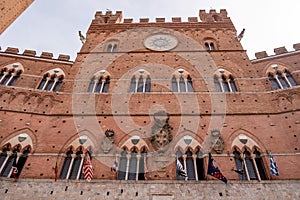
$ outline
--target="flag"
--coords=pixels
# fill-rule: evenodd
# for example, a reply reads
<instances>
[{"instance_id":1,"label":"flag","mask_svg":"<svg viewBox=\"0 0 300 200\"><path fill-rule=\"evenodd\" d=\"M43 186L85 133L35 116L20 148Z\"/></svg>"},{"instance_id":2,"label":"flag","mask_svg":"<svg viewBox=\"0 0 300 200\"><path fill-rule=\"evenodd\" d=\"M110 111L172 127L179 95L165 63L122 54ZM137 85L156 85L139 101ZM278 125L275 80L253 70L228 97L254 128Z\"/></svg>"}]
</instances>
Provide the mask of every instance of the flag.
<instances>
[{"instance_id":1,"label":"flag","mask_svg":"<svg viewBox=\"0 0 300 200\"><path fill-rule=\"evenodd\" d=\"M274 159L272 154L270 151L270 170L271 174L278 176L279 176L278 167L277 167L275 159Z\"/></svg>"},{"instance_id":2,"label":"flag","mask_svg":"<svg viewBox=\"0 0 300 200\"><path fill-rule=\"evenodd\" d=\"M209 153L209 158L208 169L207 174L208 174L224 182L225 183L227 183L227 179L226 179L218 168L214 160L211 155L211 153Z\"/></svg>"},{"instance_id":3,"label":"flag","mask_svg":"<svg viewBox=\"0 0 300 200\"><path fill-rule=\"evenodd\" d=\"M187 177L187 173L186 172L183 168L182 164L181 163L178 159L177 157L176 160L176 173L180 176Z\"/></svg>"},{"instance_id":4,"label":"flag","mask_svg":"<svg viewBox=\"0 0 300 200\"><path fill-rule=\"evenodd\" d=\"M54 168L55 177L55 181L57 181L58 177L58 165L57 160Z\"/></svg>"},{"instance_id":5,"label":"flag","mask_svg":"<svg viewBox=\"0 0 300 200\"><path fill-rule=\"evenodd\" d=\"M146 181L148 179L147 176L148 171L146 159L146 156L144 156L144 177Z\"/></svg>"},{"instance_id":6,"label":"flag","mask_svg":"<svg viewBox=\"0 0 300 200\"><path fill-rule=\"evenodd\" d=\"M18 170L16 160L18 158L14 158L13 164L11 169L12 171L12 176L15 180L16 182L18 179Z\"/></svg>"},{"instance_id":7,"label":"flag","mask_svg":"<svg viewBox=\"0 0 300 200\"><path fill-rule=\"evenodd\" d=\"M83 169L83 173L84 179L86 179L89 183L92 179L94 174L93 172L93 169L89 153L87 150L86 153L84 160Z\"/></svg>"}]
</instances>

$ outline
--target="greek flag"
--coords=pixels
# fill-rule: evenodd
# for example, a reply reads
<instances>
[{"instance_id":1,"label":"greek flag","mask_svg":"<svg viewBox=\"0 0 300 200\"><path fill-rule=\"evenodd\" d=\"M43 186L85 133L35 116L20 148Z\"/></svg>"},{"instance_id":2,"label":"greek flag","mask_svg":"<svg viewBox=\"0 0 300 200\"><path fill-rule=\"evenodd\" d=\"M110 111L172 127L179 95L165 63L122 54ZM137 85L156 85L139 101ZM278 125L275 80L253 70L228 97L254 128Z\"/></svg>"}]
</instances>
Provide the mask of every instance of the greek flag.
<instances>
[{"instance_id":1,"label":"greek flag","mask_svg":"<svg viewBox=\"0 0 300 200\"><path fill-rule=\"evenodd\" d=\"M276 162L273 157L272 153L270 151L270 173L274 175L279 176L278 168L276 164Z\"/></svg>"}]
</instances>

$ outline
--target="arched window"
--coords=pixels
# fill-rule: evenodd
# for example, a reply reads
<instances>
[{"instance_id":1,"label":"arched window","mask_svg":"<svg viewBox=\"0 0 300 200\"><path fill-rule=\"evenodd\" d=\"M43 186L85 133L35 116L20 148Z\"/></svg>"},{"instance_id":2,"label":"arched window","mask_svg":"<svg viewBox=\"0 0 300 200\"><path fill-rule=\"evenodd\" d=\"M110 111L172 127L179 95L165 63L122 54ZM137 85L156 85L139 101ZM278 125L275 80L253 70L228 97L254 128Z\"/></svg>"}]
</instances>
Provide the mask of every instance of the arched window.
<instances>
[{"instance_id":1,"label":"arched window","mask_svg":"<svg viewBox=\"0 0 300 200\"><path fill-rule=\"evenodd\" d=\"M189 148L184 154L178 149L176 153L176 156L181 164L182 164L187 173L187 180L204 180L205 176L204 169L202 154L200 150L198 149L194 154ZM177 174L176 175L176 179L179 180L184 180L185 178Z\"/></svg>"},{"instance_id":2,"label":"arched window","mask_svg":"<svg viewBox=\"0 0 300 200\"><path fill-rule=\"evenodd\" d=\"M111 43L113 44L108 44L107 48L107 52L116 52L117 50L117 44Z\"/></svg>"},{"instance_id":3,"label":"arched window","mask_svg":"<svg viewBox=\"0 0 300 200\"><path fill-rule=\"evenodd\" d=\"M223 69L220 69L215 73L214 78L214 82L215 88L217 92L237 92L237 90L234 79L231 73Z\"/></svg>"},{"instance_id":4,"label":"arched window","mask_svg":"<svg viewBox=\"0 0 300 200\"><path fill-rule=\"evenodd\" d=\"M205 49L209 51L210 50L215 50L215 46L213 42L205 42Z\"/></svg>"},{"instance_id":5,"label":"arched window","mask_svg":"<svg viewBox=\"0 0 300 200\"><path fill-rule=\"evenodd\" d=\"M189 73L187 72L183 69L178 69L177 71L173 73L172 80L171 79L172 88L172 92L194 92L193 86L192 79Z\"/></svg>"},{"instance_id":6,"label":"arched window","mask_svg":"<svg viewBox=\"0 0 300 200\"><path fill-rule=\"evenodd\" d=\"M88 92L91 93L107 93L109 88L110 80L110 74L105 70L101 70L94 75L90 81L89 87L88 88Z\"/></svg>"},{"instance_id":7,"label":"arched window","mask_svg":"<svg viewBox=\"0 0 300 200\"><path fill-rule=\"evenodd\" d=\"M63 71L61 69L57 68L52 70L51 70L45 73L37 88L37 89L42 90L58 92L60 88L63 82L64 76L65 76Z\"/></svg>"},{"instance_id":8,"label":"arched window","mask_svg":"<svg viewBox=\"0 0 300 200\"><path fill-rule=\"evenodd\" d=\"M134 73L134 74L131 79L130 86L130 92L135 93L140 93L151 92L151 81L150 74L144 70L142 69L141 68L138 72Z\"/></svg>"},{"instance_id":9,"label":"arched window","mask_svg":"<svg viewBox=\"0 0 300 200\"><path fill-rule=\"evenodd\" d=\"M271 83L271 85L275 90L282 89L293 88L291 87L297 86L297 84L294 79L290 72L284 67L280 65L274 64L272 66L271 65L267 71L268 77L268 78Z\"/></svg>"},{"instance_id":10,"label":"arched window","mask_svg":"<svg viewBox=\"0 0 300 200\"><path fill-rule=\"evenodd\" d=\"M67 151L63 166L61 171L60 178L61 179L83 179L82 170L84 158L83 160L83 156L84 157L83 153L83 149L81 147L76 151L75 155L74 153L72 148L71 148Z\"/></svg>"},{"instance_id":11,"label":"arched window","mask_svg":"<svg viewBox=\"0 0 300 200\"><path fill-rule=\"evenodd\" d=\"M15 63L4 67L4 68L1 69L0 74L0 84L6 86L14 86L16 82L19 78L24 70L22 65L19 63Z\"/></svg>"},{"instance_id":12,"label":"arched window","mask_svg":"<svg viewBox=\"0 0 300 200\"><path fill-rule=\"evenodd\" d=\"M17 145L11 152L10 149L10 145L6 145L8 146L3 147L2 151L0 154L0 173L2 177L7 177L14 178L19 177L27 159L28 155L30 152L30 147L25 148L22 153L23 154L18 154L19 151L20 153L20 145ZM13 174L13 167L15 167L17 169L15 174Z\"/></svg>"},{"instance_id":13,"label":"arched window","mask_svg":"<svg viewBox=\"0 0 300 200\"><path fill-rule=\"evenodd\" d=\"M121 152L120 159L120 165L118 175L118 180L145 180L145 173L147 156L147 152L145 148L140 152L134 147L130 153L128 153L125 149Z\"/></svg>"},{"instance_id":14,"label":"arched window","mask_svg":"<svg viewBox=\"0 0 300 200\"><path fill-rule=\"evenodd\" d=\"M252 155L247 149L245 150L244 151L242 155L235 149L235 151L233 152L235 160L236 168L240 180L266 180L265 170L260 152L256 149L255 150Z\"/></svg>"}]
</instances>

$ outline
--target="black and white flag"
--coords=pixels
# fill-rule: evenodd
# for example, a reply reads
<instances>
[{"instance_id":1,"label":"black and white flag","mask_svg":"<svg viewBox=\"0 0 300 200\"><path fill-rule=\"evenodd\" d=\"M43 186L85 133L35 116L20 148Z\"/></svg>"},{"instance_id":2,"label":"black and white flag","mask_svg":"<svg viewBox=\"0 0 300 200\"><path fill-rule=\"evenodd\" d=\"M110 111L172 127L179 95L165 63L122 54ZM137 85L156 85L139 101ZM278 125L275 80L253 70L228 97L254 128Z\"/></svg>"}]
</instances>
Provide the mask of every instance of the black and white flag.
<instances>
[{"instance_id":1,"label":"black and white flag","mask_svg":"<svg viewBox=\"0 0 300 200\"><path fill-rule=\"evenodd\" d=\"M183 166L179 160L178 159L177 157L176 160L176 173L180 176L187 177L187 173L186 172L183 168Z\"/></svg>"}]
</instances>

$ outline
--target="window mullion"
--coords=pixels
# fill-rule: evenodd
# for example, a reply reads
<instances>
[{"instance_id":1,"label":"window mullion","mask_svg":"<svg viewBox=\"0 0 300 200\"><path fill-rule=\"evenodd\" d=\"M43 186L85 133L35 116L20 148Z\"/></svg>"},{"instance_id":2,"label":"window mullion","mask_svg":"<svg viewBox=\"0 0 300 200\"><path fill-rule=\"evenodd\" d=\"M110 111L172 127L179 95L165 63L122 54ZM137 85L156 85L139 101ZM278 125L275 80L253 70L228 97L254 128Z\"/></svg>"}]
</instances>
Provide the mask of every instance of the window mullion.
<instances>
[{"instance_id":1,"label":"window mullion","mask_svg":"<svg viewBox=\"0 0 300 200\"><path fill-rule=\"evenodd\" d=\"M0 83L2 83L3 79L7 76L8 72L6 70L3 74L2 78L0 79Z\"/></svg>"},{"instance_id":2,"label":"window mullion","mask_svg":"<svg viewBox=\"0 0 300 200\"><path fill-rule=\"evenodd\" d=\"M138 80L140 79L135 79L135 88L134 92L137 93L138 84Z\"/></svg>"},{"instance_id":3,"label":"window mullion","mask_svg":"<svg viewBox=\"0 0 300 200\"><path fill-rule=\"evenodd\" d=\"M81 160L80 165L78 170L78 174L77 175L76 180L78 180L82 171L82 167L84 159L84 158L83 154L79 155L81 156Z\"/></svg>"},{"instance_id":4,"label":"window mullion","mask_svg":"<svg viewBox=\"0 0 300 200\"><path fill-rule=\"evenodd\" d=\"M182 92L180 90L180 82L179 84L180 80L181 79L177 78L176 79L177 84L178 92Z\"/></svg>"},{"instance_id":5,"label":"window mullion","mask_svg":"<svg viewBox=\"0 0 300 200\"><path fill-rule=\"evenodd\" d=\"M221 92L224 92L223 81L221 77L219 77L218 80L221 90Z\"/></svg>"},{"instance_id":6,"label":"window mullion","mask_svg":"<svg viewBox=\"0 0 300 200\"><path fill-rule=\"evenodd\" d=\"M103 88L106 80L104 77L102 77L100 90L99 93L102 93L103 92Z\"/></svg>"},{"instance_id":7,"label":"window mullion","mask_svg":"<svg viewBox=\"0 0 300 200\"><path fill-rule=\"evenodd\" d=\"M57 83L58 79L57 77L53 79L55 80L54 81L52 86L49 91L53 91L54 88Z\"/></svg>"},{"instance_id":8,"label":"window mullion","mask_svg":"<svg viewBox=\"0 0 300 200\"><path fill-rule=\"evenodd\" d=\"M47 86L50 79L50 77L47 77L44 85L42 89L43 90L45 90L46 86Z\"/></svg>"},{"instance_id":9,"label":"window mullion","mask_svg":"<svg viewBox=\"0 0 300 200\"><path fill-rule=\"evenodd\" d=\"M95 92L98 82L101 80L98 78L93 81L94 85L93 83L92 93L96 93Z\"/></svg>"},{"instance_id":10,"label":"window mullion","mask_svg":"<svg viewBox=\"0 0 300 200\"><path fill-rule=\"evenodd\" d=\"M146 80L147 79L143 78L143 93L145 93Z\"/></svg>"},{"instance_id":11,"label":"window mullion","mask_svg":"<svg viewBox=\"0 0 300 200\"><path fill-rule=\"evenodd\" d=\"M244 169L246 173L246 177L248 181L250 180L249 171L248 173L247 165L245 159L245 155L243 155L242 158L242 160L244 164Z\"/></svg>"},{"instance_id":12,"label":"window mullion","mask_svg":"<svg viewBox=\"0 0 300 200\"><path fill-rule=\"evenodd\" d=\"M184 78L185 88L186 91L184 92L188 92L188 89L187 78Z\"/></svg>"},{"instance_id":13,"label":"window mullion","mask_svg":"<svg viewBox=\"0 0 300 200\"><path fill-rule=\"evenodd\" d=\"M280 88L281 89L283 89L283 87L280 81L279 80L277 75L274 75L274 77L276 81Z\"/></svg>"},{"instance_id":14,"label":"window mullion","mask_svg":"<svg viewBox=\"0 0 300 200\"><path fill-rule=\"evenodd\" d=\"M183 161L184 169L187 175L188 175L186 161L187 155L182 155ZM189 178L187 177L189 176L185 177L185 181Z\"/></svg>"},{"instance_id":15,"label":"window mullion","mask_svg":"<svg viewBox=\"0 0 300 200\"><path fill-rule=\"evenodd\" d=\"M139 152L136 157L137 158L137 162L136 173L136 180L138 180L139 174L139 167L141 156L141 155Z\"/></svg>"},{"instance_id":16,"label":"window mullion","mask_svg":"<svg viewBox=\"0 0 300 200\"><path fill-rule=\"evenodd\" d=\"M13 78L16 74L15 72L13 73L11 73L11 77L9 79L6 83L5 86L8 86L10 82L11 82Z\"/></svg>"},{"instance_id":17,"label":"window mullion","mask_svg":"<svg viewBox=\"0 0 300 200\"><path fill-rule=\"evenodd\" d=\"M72 157L69 167L66 177L66 179L70 179L69 178L71 171L74 160L74 159L76 156L76 154L72 154L71 157Z\"/></svg>"},{"instance_id":18,"label":"window mullion","mask_svg":"<svg viewBox=\"0 0 300 200\"><path fill-rule=\"evenodd\" d=\"M258 180L261 181L261 178L258 170L254 156L251 156L251 158L253 162L255 170L255 171L257 175Z\"/></svg>"},{"instance_id":19,"label":"window mullion","mask_svg":"<svg viewBox=\"0 0 300 200\"><path fill-rule=\"evenodd\" d=\"M231 79L227 79L227 81L226 81L230 92L233 92L232 87L231 89L231 84L230 83Z\"/></svg>"},{"instance_id":20,"label":"window mullion","mask_svg":"<svg viewBox=\"0 0 300 200\"><path fill-rule=\"evenodd\" d=\"M14 162L17 163L18 163L18 161L21 155L20 153L17 153L17 157L16 157ZM13 167L11 167L10 171L7 177L9 178L12 174L13 172Z\"/></svg>"},{"instance_id":21,"label":"window mullion","mask_svg":"<svg viewBox=\"0 0 300 200\"><path fill-rule=\"evenodd\" d=\"M125 155L127 156L126 170L125 173L125 180L128 180L129 171L129 167L131 156L130 154Z\"/></svg>"},{"instance_id":22,"label":"window mullion","mask_svg":"<svg viewBox=\"0 0 300 200\"><path fill-rule=\"evenodd\" d=\"M198 173L197 168L198 170L196 161L197 159L197 155L195 154L192 155L193 161L195 174L195 178L197 182L198 180Z\"/></svg>"},{"instance_id":23,"label":"window mullion","mask_svg":"<svg viewBox=\"0 0 300 200\"><path fill-rule=\"evenodd\" d=\"M286 75L286 73L282 73L282 75L287 83L288 83L288 84L291 89L292 86Z\"/></svg>"}]
</instances>

